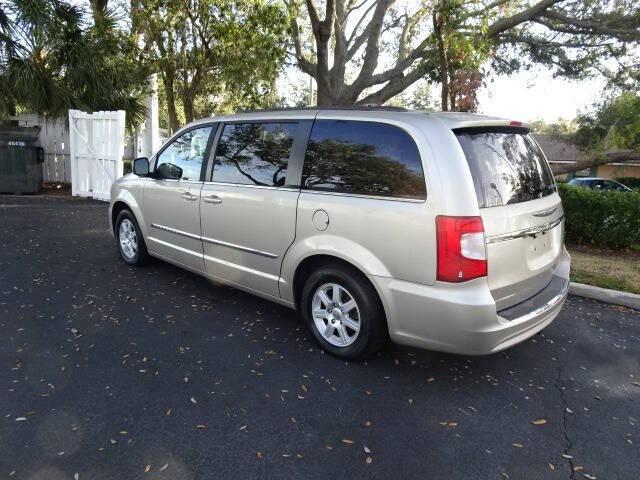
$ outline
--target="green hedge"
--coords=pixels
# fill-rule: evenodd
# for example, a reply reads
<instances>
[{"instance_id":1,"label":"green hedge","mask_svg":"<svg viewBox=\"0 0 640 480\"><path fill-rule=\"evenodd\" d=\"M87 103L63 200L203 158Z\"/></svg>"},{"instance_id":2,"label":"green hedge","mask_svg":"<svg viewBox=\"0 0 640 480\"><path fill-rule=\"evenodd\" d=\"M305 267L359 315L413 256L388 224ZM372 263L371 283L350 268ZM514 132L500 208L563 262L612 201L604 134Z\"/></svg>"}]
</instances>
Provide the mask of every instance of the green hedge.
<instances>
[{"instance_id":1,"label":"green hedge","mask_svg":"<svg viewBox=\"0 0 640 480\"><path fill-rule=\"evenodd\" d=\"M559 184L559 192L562 198L563 206L566 218L566 239L568 243L582 244L614 249L627 249L640 251L640 192L620 192L612 191L606 192L591 190L587 188L575 187Z\"/></svg>"}]
</instances>

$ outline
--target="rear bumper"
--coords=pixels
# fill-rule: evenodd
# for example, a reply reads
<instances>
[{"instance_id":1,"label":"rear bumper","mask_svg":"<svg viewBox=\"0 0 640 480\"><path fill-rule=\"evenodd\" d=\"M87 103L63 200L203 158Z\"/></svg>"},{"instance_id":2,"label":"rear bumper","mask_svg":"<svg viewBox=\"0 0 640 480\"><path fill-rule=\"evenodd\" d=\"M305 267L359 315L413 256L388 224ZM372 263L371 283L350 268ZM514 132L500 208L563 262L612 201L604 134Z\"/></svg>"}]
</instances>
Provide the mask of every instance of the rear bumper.
<instances>
[{"instance_id":1,"label":"rear bumper","mask_svg":"<svg viewBox=\"0 0 640 480\"><path fill-rule=\"evenodd\" d=\"M556 267L552 281L540 292L532 297L507 309L497 311L495 302L490 292L485 277L460 284L437 283L431 286L422 285L381 277L370 276L382 299L387 317L391 339L396 343L434 350L473 355L489 354L511 347L533 336L552 322L560 312L568 293L570 260L569 254L563 248L563 253Z\"/></svg>"}]
</instances>

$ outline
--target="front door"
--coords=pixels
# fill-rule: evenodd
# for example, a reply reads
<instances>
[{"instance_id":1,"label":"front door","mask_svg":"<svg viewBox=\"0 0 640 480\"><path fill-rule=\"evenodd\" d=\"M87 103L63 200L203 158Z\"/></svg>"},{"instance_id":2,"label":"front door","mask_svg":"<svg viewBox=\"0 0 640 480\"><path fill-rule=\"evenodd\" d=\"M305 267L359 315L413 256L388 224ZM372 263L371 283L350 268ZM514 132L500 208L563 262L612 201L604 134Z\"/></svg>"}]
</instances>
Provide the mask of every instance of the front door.
<instances>
[{"instance_id":1,"label":"front door","mask_svg":"<svg viewBox=\"0 0 640 480\"><path fill-rule=\"evenodd\" d=\"M222 128L213 163L212 181L204 183L201 199L201 220L205 267L209 274L222 279L275 297L279 296L280 268L284 254L295 238L296 213L302 158L306 141L305 135L311 122L279 120L265 122L226 123Z\"/></svg>"},{"instance_id":2,"label":"front door","mask_svg":"<svg viewBox=\"0 0 640 480\"><path fill-rule=\"evenodd\" d=\"M144 191L144 203L145 215L148 228L147 246L150 253L164 258L196 271L204 271L200 223L200 201L202 186L202 171L203 159L208 157L214 125L206 125L190 129L176 137L158 153L153 174L150 180L146 183Z\"/></svg>"}]
</instances>

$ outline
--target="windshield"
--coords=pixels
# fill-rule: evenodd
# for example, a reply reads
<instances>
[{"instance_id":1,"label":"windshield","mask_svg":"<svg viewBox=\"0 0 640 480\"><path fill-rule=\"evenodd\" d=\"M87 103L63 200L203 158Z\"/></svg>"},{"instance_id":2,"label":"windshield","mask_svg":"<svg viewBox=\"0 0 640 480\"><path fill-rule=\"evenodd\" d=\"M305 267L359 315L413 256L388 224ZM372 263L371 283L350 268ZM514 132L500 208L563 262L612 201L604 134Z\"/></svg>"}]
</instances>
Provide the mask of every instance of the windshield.
<instances>
[{"instance_id":1,"label":"windshield","mask_svg":"<svg viewBox=\"0 0 640 480\"><path fill-rule=\"evenodd\" d=\"M479 207L484 208L506 205L529 201L549 195L555 191L555 184L550 168L539 147L529 135L527 130L509 127L495 128L473 128L456 130L455 132L466 156L473 179Z\"/></svg>"}]
</instances>

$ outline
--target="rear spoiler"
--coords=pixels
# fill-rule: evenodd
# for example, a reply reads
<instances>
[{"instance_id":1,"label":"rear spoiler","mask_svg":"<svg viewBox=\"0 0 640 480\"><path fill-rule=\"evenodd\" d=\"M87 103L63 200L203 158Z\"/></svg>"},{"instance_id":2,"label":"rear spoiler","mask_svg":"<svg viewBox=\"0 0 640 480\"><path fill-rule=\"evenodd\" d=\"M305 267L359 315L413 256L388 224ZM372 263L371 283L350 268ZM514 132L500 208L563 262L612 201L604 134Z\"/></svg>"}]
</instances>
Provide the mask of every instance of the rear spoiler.
<instances>
[{"instance_id":1,"label":"rear spoiler","mask_svg":"<svg viewBox=\"0 0 640 480\"><path fill-rule=\"evenodd\" d=\"M526 134L530 133L530 128L521 124L519 125L507 125L503 124L495 125L490 125L486 124L482 124L471 126L466 126L452 129L454 133L458 134L459 133L513 133Z\"/></svg>"}]
</instances>

